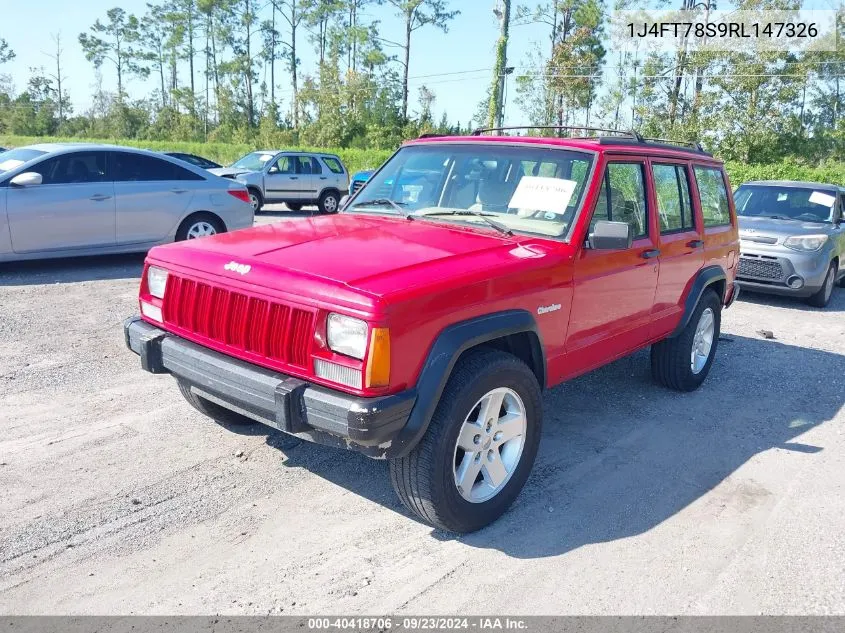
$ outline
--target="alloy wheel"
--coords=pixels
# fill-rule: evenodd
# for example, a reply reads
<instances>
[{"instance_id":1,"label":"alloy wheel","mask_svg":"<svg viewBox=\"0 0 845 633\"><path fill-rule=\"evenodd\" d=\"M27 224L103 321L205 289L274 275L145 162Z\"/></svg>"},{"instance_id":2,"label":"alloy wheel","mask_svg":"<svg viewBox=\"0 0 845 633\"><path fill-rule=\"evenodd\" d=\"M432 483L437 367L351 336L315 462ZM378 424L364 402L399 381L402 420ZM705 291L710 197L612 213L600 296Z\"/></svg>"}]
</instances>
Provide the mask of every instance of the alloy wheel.
<instances>
[{"instance_id":1,"label":"alloy wheel","mask_svg":"<svg viewBox=\"0 0 845 633\"><path fill-rule=\"evenodd\" d=\"M691 354L691 369L693 374L697 374L701 372L707 363L712 349L715 331L715 320L712 308L709 307L702 312L693 338Z\"/></svg>"}]
</instances>

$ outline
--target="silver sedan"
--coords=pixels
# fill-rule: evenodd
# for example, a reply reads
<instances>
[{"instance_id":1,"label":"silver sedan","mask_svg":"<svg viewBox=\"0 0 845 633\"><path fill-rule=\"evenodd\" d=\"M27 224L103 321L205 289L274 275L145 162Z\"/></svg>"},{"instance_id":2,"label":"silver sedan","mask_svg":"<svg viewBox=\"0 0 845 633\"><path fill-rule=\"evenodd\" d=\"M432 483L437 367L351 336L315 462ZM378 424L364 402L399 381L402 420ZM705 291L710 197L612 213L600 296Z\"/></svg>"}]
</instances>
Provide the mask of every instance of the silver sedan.
<instances>
[{"instance_id":1,"label":"silver sedan","mask_svg":"<svg viewBox=\"0 0 845 633\"><path fill-rule=\"evenodd\" d=\"M204 170L160 154L116 146L85 144L41 144L0 152L0 261L144 251L157 244L195 238L252 226L254 217L247 190L242 184L215 176Z\"/></svg>"}]
</instances>

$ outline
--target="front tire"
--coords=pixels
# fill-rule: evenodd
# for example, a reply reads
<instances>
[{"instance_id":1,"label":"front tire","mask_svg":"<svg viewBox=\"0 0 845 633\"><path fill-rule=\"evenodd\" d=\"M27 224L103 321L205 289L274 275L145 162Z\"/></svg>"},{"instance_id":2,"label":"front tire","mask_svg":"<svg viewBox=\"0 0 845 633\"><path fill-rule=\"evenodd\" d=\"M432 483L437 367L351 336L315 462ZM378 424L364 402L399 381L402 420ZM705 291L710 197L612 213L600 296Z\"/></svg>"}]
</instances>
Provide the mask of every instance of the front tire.
<instances>
[{"instance_id":1,"label":"front tire","mask_svg":"<svg viewBox=\"0 0 845 633\"><path fill-rule=\"evenodd\" d=\"M536 457L542 426L542 408L540 387L534 374L526 364L514 356L497 350L481 349L469 353L460 359L448 381L425 435L409 455L390 461L391 484L404 505L421 520L441 529L459 533L473 532L493 522L507 510L524 486Z\"/></svg>"},{"instance_id":2,"label":"front tire","mask_svg":"<svg viewBox=\"0 0 845 633\"><path fill-rule=\"evenodd\" d=\"M835 280L837 272L837 267L836 262L831 262L826 276L822 286L816 293L807 299L807 303L812 306L820 308L826 307L830 302L835 284Z\"/></svg>"},{"instance_id":3,"label":"front tire","mask_svg":"<svg viewBox=\"0 0 845 633\"><path fill-rule=\"evenodd\" d=\"M651 368L654 379L661 384L671 389L684 392L694 391L702 384L709 373L715 356L720 332L722 302L716 292L711 289L703 293L688 323L682 332L675 337L658 342L651 347Z\"/></svg>"},{"instance_id":4,"label":"front tire","mask_svg":"<svg viewBox=\"0 0 845 633\"><path fill-rule=\"evenodd\" d=\"M181 393L188 403L198 411L223 426L243 426L257 424L254 420L218 405L195 394L191 389L190 384L178 379L178 386Z\"/></svg>"},{"instance_id":5,"label":"front tire","mask_svg":"<svg viewBox=\"0 0 845 633\"><path fill-rule=\"evenodd\" d=\"M336 191L328 191L321 194L318 203L319 212L322 214L329 214L337 212L340 198Z\"/></svg>"}]
</instances>

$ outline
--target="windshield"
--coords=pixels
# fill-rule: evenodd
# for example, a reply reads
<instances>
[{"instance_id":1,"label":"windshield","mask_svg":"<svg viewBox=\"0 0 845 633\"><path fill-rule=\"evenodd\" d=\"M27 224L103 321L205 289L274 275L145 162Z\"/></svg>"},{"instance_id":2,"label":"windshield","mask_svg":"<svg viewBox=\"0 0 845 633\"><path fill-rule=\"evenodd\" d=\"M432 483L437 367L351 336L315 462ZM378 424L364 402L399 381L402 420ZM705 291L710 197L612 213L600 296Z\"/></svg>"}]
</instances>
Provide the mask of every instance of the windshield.
<instances>
[{"instance_id":1,"label":"windshield","mask_svg":"<svg viewBox=\"0 0 845 633\"><path fill-rule=\"evenodd\" d=\"M0 153L0 173L12 170L33 159L46 154L44 151L24 148L10 150Z\"/></svg>"},{"instance_id":2,"label":"windshield","mask_svg":"<svg viewBox=\"0 0 845 633\"><path fill-rule=\"evenodd\" d=\"M230 166L232 167L244 169L252 171L262 171L266 163L274 158L275 154L267 152L253 152L241 158Z\"/></svg>"},{"instance_id":3,"label":"windshield","mask_svg":"<svg viewBox=\"0 0 845 633\"><path fill-rule=\"evenodd\" d=\"M397 214L401 211L411 217L425 217L490 226L489 218L508 230L557 237L566 234L580 205L593 158L588 153L540 147L518 147L489 143L453 144L411 145L402 149L371 179L348 207L347 211Z\"/></svg>"},{"instance_id":4,"label":"windshield","mask_svg":"<svg viewBox=\"0 0 845 633\"><path fill-rule=\"evenodd\" d=\"M832 222L832 213L836 200L837 192L833 189L755 185L741 185L734 196L738 216L755 217L765 217L815 222Z\"/></svg>"}]
</instances>

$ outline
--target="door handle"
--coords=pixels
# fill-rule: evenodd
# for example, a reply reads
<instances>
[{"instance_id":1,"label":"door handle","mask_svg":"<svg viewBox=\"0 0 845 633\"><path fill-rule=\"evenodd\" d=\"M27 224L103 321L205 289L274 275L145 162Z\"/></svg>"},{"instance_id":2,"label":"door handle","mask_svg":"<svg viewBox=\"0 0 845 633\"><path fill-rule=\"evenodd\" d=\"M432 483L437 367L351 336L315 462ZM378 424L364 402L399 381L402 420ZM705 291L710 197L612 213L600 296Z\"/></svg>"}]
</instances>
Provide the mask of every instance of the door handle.
<instances>
[{"instance_id":1,"label":"door handle","mask_svg":"<svg viewBox=\"0 0 845 633\"><path fill-rule=\"evenodd\" d=\"M173 191L171 192L178 194L182 194L187 192L187 190L185 189L175 188L170 190Z\"/></svg>"},{"instance_id":2,"label":"door handle","mask_svg":"<svg viewBox=\"0 0 845 633\"><path fill-rule=\"evenodd\" d=\"M701 248L704 244L703 240L693 240L687 243L687 247L692 248Z\"/></svg>"},{"instance_id":3,"label":"door handle","mask_svg":"<svg viewBox=\"0 0 845 633\"><path fill-rule=\"evenodd\" d=\"M324 176L322 176L321 175L320 180L328 180L328 177Z\"/></svg>"},{"instance_id":4,"label":"door handle","mask_svg":"<svg viewBox=\"0 0 845 633\"><path fill-rule=\"evenodd\" d=\"M104 201L109 199L113 196L101 194L96 194L92 196L89 199L93 201Z\"/></svg>"},{"instance_id":5,"label":"door handle","mask_svg":"<svg viewBox=\"0 0 845 633\"><path fill-rule=\"evenodd\" d=\"M641 257L645 259L651 259L660 256L660 249L649 249L641 253Z\"/></svg>"},{"instance_id":6,"label":"door handle","mask_svg":"<svg viewBox=\"0 0 845 633\"><path fill-rule=\"evenodd\" d=\"M290 180L298 180L298 177L294 176L292 176L291 175Z\"/></svg>"}]
</instances>

